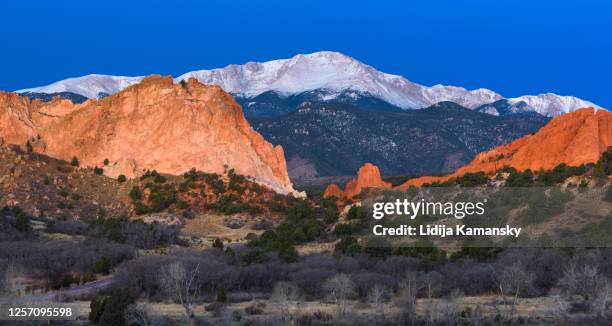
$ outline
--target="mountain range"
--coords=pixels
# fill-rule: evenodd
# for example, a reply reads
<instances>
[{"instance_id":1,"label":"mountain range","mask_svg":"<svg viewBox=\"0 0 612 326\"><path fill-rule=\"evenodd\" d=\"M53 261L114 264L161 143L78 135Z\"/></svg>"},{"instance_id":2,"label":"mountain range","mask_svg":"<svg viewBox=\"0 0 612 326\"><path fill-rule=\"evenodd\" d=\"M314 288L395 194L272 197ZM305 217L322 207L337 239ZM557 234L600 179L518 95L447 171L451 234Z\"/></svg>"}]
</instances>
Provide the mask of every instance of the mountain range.
<instances>
[{"instance_id":1,"label":"mountain range","mask_svg":"<svg viewBox=\"0 0 612 326\"><path fill-rule=\"evenodd\" d=\"M537 114L529 113L495 116L476 112L452 102L442 102L421 110L400 110L376 111L368 110L346 103L332 103L304 102L294 111L279 117L251 119L252 126L269 141L284 147L290 177L297 181L306 181L325 176L352 175L364 162L370 162L378 166L384 175L407 175L450 172L467 163L478 153L506 143L536 131L548 122L549 118Z\"/></svg>"},{"instance_id":2,"label":"mountain range","mask_svg":"<svg viewBox=\"0 0 612 326\"><path fill-rule=\"evenodd\" d=\"M352 104L358 106L362 103L376 103L372 108L385 107L394 107L405 110L426 108L440 102L451 101L469 109L477 109L481 112L496 115L529 111L550 117L570 112L582 107L599 107L593 103L571 96L562 96L550 93L507 98L491 90L483 88L472 90L454 86L436 85L429 87L412 82L401 76L384 73L353 58L337 52L323 51L304 55L300 54L288 59L275 60L261 63L251 62L241 65L230 65L224 68L188 72L176 78L176 82L193 77L202 83L219 85L223 90L232 94L244 108L245 113L248 118L270 117L285 114L296 109L302 98L324 103L339 102ZM34 97L41 97L41 94L62 94L71 93L90 98L98 98L116 93L128 86L139 82L143 77L112 76L94 74L85 76L67 79L44 86L18 90L17 92ZM499 106L499 100L504 100L505 106Z\"/></svg>"},{"instance_id":3,"label":"mountain range","mask_svg":"<svg viewBox=\"0 0 612 326\"><path fill-rule=\"evenodd\" d=\"M612 143L612 113L605 110L599 110L591 108L583 108L553 119L535 133L529 134L514 141L477 154L472 161L453 172L445 175L423 176L412 178L394 187L396 189L405 190L413 186L418 187L436 182L443 182L472 173L482 172L490 174L505 168L513 168L519 171L531 170L536 172L553 170L562 163L568 166L579 166L583 164L596 163L600 158L602 153L610 150ZM393 186L383 180L378 167L370 163L366 163L358 169L357 176L349 181L343 190L336 183L331 183L325 188L323 198L337 198L340 204L344 199L353 199L360 194L362 189L369 188L387 189Z\"/></svg>"}]
</instances>

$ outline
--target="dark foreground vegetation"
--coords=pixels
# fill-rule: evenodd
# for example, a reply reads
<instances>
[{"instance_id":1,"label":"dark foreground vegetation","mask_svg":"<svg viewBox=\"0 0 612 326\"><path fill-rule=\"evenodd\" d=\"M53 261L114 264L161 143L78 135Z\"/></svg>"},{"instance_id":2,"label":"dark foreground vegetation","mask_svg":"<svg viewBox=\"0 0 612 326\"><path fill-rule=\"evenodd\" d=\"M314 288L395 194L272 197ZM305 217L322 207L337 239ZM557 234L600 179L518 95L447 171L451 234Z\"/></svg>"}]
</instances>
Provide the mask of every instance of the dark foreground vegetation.
<instances>
[{"instance_id":1,"label":"dark foreground vegetation","mask_svg":"<svg viewBox=\"0 0 612 326\"><path fill-rule=\"evenodd\" d=\"M129 189L132 203L144 211L130 219L101 210L94 216L79 220L35 216L14 205L0 209L0 298L61 292L99 280L110 280L101 291L88 292L79 297L58 296L57 300L86 300L90 313L77 324L118 325L406 325L511 325L526 324L607 325L612 322L612 248L535 247L505 248L492 246L447 248L425 240L403 247L392 248L361 237L372 221L366 207L353 206L343 214L334 200L295 199L272 194L230 171L226 177L193 171L173 180L151 171ZM560 166L551 171L530 172L505 169L498 175L471 174L443 185L458 188L503 182L518 186L567 185L564 191L542 193L535 187L522 198L506 198L498 201L512 204L525 199L525 211L516 216L527 224L539 224L560 214L555 205L537 211L529 208L532 202L566 203L577 192L596 183L601 190L598 200L612 203L612 188L603 181L611 174L611 152L606 152L597 163L580 167ZM194 249L181 238L181 227L142 222L139 216L158 212L204 212L208 210L224 213L283 217L279 219L264 218L240 244L215 238L210 249ZM608 237L602 224L587 224L588 237ZM151 307L172 307L179 313L177 317ZM587 184L566 185L570 177L587 180ZM505 219L506 206L490 209ZM197 218L187 213L183 218ZM362 193L365 202L369 193Z\"/></svg>"}]
</instances>

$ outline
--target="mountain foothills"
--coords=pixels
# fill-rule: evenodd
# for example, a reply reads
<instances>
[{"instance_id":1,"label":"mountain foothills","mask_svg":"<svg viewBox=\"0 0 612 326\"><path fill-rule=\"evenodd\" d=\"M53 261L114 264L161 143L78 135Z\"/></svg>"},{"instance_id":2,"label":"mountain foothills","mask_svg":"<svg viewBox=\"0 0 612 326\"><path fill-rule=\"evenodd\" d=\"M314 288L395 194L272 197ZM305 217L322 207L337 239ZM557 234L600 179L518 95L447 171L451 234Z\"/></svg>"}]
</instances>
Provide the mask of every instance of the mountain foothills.
<instances>
[{"instance_id":1,"label":"mountain foothills","mask_svg":"<svg viewBox=\"0 0 612 326\"><path fill-rule=\"evenodd\" d=\"M175 84L172 78L155 75L145 78L113 95L79 104L64 99L56 98L48 102L33 100L15 93L0 93L0 144L17 144L52 157L69 161L75 160L88 167L108 165L104 167L104 174L113 177L124 175L129 178L141 175L148 170L155 170L161 173L181 174L193 168L210 173L222 173L229 167L280 193L294 193L287 171L282 147L270 145L260 134L253 130L245 118L240 107L230 95L217 86L206 86L193 79Z\"/></svg>"},{"instance_id":2,"label":"mountain foothills","mask_svg":"<svg viewBox=\"0 0 612 326\"><path fill-rule=\"evenodd\" d=\"M351 175L365 162L370 162L379 167L384 175L408 175L445 172L452 171L467 163L478 153L509 142L526 134L535 132L547 122L548 118L535 114L522 114L503 116L493 116L472 111L452 102L443 102L421 110L375 112L371 110L364 110L349 104L314 103L306 102L295 111L280 117L264 119L251 119L253 127L272 143L279 144L285 149L290 177L299 182L323 176Z\"/></svg>"},{"instance_id":3,"label":"mountain foothills","mask_svg":"<svg viewBox=\"0 0 612 326\"><path fill-rule=\"evenodd\" d=\"M505 99L502 95L487 89L468 90L461 87L438 85L428 87L412 82L401 76L381 72L372 67L341 53L326 51L303 55L297 55L289 59L275 60L261 63L251 62L241 65L231 65L219 69L192 71L178 77L176 81L186 80L193 77L205 84L218 85L227 92L232 93L244 107L247 118L257 118L278 116L297 109L304 100L327 103L346 103L358 106L365 105L371 107L372 103L385 102L374 107L410 109L421 109L445 101L451 101L470 109L479 109L483 112L498 115L507 112L534 112L547 116L555 116L572 111L581 107L597 107L593 103L570 96L561 96L550 93L531 96L522 96L508 99L505 108L481 107ZM48 85L17 91L35 97L56 93L72 93L91 98L97 98L118 92L128 86L139 82L144 77L107 76L94 74L81 77L71 78Z\"/></svg>"},{"instance_id":4,"label":"mountain foothills","mask_svg":"<svg viewBox=\"0 0 612 326\"><path fill-rule=\"evenodd\" d=\"M555 118L533 135L528 135L510 143L479 154L468 164L449 175L438 177L427 176L409 180L398 188L405 189L411 186L419 186L426 183L441 182L470 173L480 172L491 173L506 167L510 167L520 171L528 169L532 171L551 170L561 163L571 166L597 162L602 152L606 151L612 144L612 113L604 110L598 110L591 108L585 108Z\"/></svg>"}]
</instances>

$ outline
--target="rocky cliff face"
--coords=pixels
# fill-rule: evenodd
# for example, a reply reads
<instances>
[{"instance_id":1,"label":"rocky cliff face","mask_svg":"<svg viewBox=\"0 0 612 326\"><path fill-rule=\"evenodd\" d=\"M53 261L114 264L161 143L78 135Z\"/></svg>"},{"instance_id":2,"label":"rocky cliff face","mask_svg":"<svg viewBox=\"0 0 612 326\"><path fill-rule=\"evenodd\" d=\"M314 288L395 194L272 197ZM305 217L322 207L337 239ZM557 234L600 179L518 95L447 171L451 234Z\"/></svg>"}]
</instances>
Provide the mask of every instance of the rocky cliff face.
<instances>
[{"instance_id":1,"label":"rocky cliff face","mask_svg":"<svg viewBox=\"0 0 612 326\"><path fill-rule=\"evenodd\" d=\"M523 137L507 145L498 147L479 154L467 165L460 168L452 174L440 177L432 177L428 176L410 180L398 187L404 189L412 185L416 186L437 181L445 181L451 178L463 175L469 172L493 172L505 166L513 167L519 170L529 169L536 171L541 169L549 170L561 163L565 163L571 166L596 162L603 151L612 145L612 113L604 110L596 110L592 108L585 108L558 117L552 120L535 134Z\"/></svg>"},{"instance_id":2,"label":"rocky cliff face","mask_svg":"<svg viewBox=\"0 0 612 326\"><path fill-rule=\"evenodd\" d=\"M155 75L144 78L141 83L131 86L116 94L99 100L89 100L81 104L74 104L68 100L56 99L46 103L36 100L32 101L13 93L0 93L0 142L23 145L29 140L36 151L68 161L74 156L85 166L102 166L105 159L110 161L109 166L105 167L105 174L114 177L123 174L129 177L137 176L148 169L170 174L181 174L192 168L208 172L223 173L226 167L234 168L237 173L249 176L281 193L294 193L287 171L283 150L280 146L274 147L249 126L240 107L231 96L216 86L205 86L194 79L174 85L172 78Z\"/></svg>"},{"instance_id":3,"label":"rocky cliff face","mask_svg":"<svg viewBox=\"0 0 612 326\"><path fill-rule=\"evenodd\" d=\"M347 198L351 199L360 194L363 188L391 188L391 183L385 182L382 180L379 168L370 163L365 163L358 171L357 178L349 181L346 186L344 192L335 184L330 184L326 189L324 193L324 198L337 197L335 198L342 199Z\"/></svg>"}]
</instances>

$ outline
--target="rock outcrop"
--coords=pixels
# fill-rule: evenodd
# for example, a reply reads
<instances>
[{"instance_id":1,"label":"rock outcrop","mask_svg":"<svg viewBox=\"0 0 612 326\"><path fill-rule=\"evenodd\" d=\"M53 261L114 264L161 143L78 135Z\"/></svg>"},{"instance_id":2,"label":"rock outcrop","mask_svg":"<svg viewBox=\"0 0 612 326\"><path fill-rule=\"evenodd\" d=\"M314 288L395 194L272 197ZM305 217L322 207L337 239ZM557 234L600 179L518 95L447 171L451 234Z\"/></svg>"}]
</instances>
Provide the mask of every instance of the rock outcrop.
<instances>
[{"instance_id":1,"label":"rock outcrop","mask_svg":"<svg viewBox=\"0 0 612 326\"><path fill-rule=\"evenodd\" d=\"M156 170L161 173L181 174L192 168L208 172L223 173L227 167L234 168L237 173L252 177L256 182L266 185L281 193L294 193L287 171L283 149L279 146L274 147L252 128L245 119L241 108L230 95L217 86L205 86L194 79L174 85L172 78L153 75L143 79L141 83L129 87L118 93L99 100L89 100L80 104L56 98L49 102L33 101L13 93L0 93L0 143L25 145L29 140L35 150L55 158L66 160L77 157L83 166L102 166L105 158L111 162L105 169L105 174L114 177L123 174L129 177L135 177L147 170Z\"/></svg>"},{"instance_id":2,"label":"rock outcrop","mask_svg":"<svg viewBox=\"0 0 612 326\"><path fill-rule=\"evenodd\" d=\"M357 178L349 181L346 185L344 192L335 184L330 184L326 189L324 193L324 198L337 197L335 198L342 199L347 198L352 199L361 193L362 189L369 188L391 188L391 183L383 181L378 167L370 163L365 163L358 171Z\"/></svg>"},{"instance_id":3,"label":"rock outcrop","mask_svg":"<svg viewBox=\"0 0 612 326\"><path fill-rule=\"evenodd\" d=\"M590 108L585 108L555 118L534 134L523 137L507 145L501 146L479 154L467 165L460 168L452 174L439 177L427 176L409 180L397 188L405 189L411 186L418 186L437 181L442 182L468 173L481 171L491 173L505 166L513 167L520 171L528 169L535 171L542 169L549 170L562 163L572 166L594 162L598 160L602 152L612 145L612 112Z\"/></svg>"},{"instance_id":4,"label":"rock outcrop","mask_svg":"<svg viewBox=\"0 0 612 326\"><path fill-rule=\"evenodd\" d=\"M330 198L334 197L337 199L341 200L346 198L346 194L339 186L334 183L332 183L327 186L324 192L323 197L326 198Z\"/></svg>"}]
</instances>

